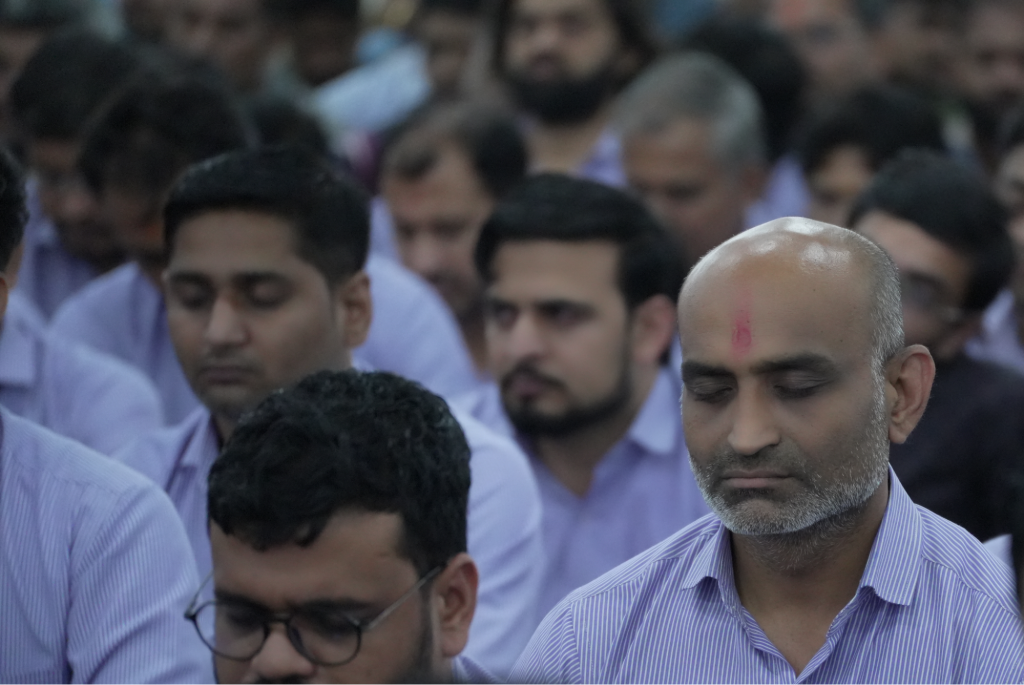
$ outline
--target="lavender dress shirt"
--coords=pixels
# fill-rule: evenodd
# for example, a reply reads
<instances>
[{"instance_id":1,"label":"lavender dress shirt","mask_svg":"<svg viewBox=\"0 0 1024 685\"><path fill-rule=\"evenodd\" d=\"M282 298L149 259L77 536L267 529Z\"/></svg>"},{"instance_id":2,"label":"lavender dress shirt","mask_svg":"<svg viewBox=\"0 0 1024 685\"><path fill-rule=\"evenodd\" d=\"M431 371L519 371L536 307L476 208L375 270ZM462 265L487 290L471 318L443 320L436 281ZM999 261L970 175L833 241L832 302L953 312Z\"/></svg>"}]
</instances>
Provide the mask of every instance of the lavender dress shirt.
<instances>
[{"instance_id":1,"label":"lavender dress shirt","mask_svg":"<svg viewBox=\"0 0 1024 685\"><path fill-rule=\"evenodd\" d=\"M1012 554L1012 537L1009 533L994 538L984 543L986 548L993 556L1007 564L1009 566L1013 567Z\"/></svg>"},{"instance_id":2,"label":"lavender dress shirt","mask_svg":"<svg viewBox=\"0 0 1024 685\"><path fill-rule=\"evenodd\" d=\"M498 677L506 677L540 619L535 606L542 579L541 502L524 455L513 442L491 432L472 418L455 411L472 450L471 465L472 477L468 518L468 547L480 571L478 603L465 653ZM205 408L195 411L183 424L156 432L123 449L115 458L148 477L166 490L184 523L202 577L213 569L207 526L207 474L219 452L219 441L210 415Z\"/></svg>"},{"instance_id":3,"label":"lavender dress shirt","mask_svg":"<svg viewBox=\"0 0 1024 685\"><path fill-rule=\"evenodd\" d=\"M76 341L118 358L139 369L153 381L163 401L165 426L179 423L200 405L181 368L170 338L163 295L134 263L129 263L94 281L65 303L52 322L51 331L59 337ZM445 305L429 286L398 265L384 259L373 257L367 263L374 306L374 317L366 343L353 352L354 359L364 366L392 372L420 382L438 394L449 395L464 392L475 385L475 372L455 321Z\"/></svg>"},{"instance_id":4,"label":"lavender dress shirt","mask_svg":"<svg viewBox=\"0 0 1024 685\"><path fill-rule=\"evenodd\" d=\"M663 369L625 436L598 462L589 491L582 498L564 486L529 448L528 441L520 435L516 438L526 450L540 490L544 516L543 532L547 563L538 607L541 617L566 595L708 513L708 509L692 474L679 415L680 384L668 369ZM454 403L497 431L512 430L500 405L500 396L494 387L459 397Z\"/></svg>"},{"instance_id":5,"label":"lavender dress shirt","mask_svg":"<svg viewBox=\"0 0 1024 685\"><path fill-rule=\"evenodd\" d=\"M795 672L740 601L735 585L729 533L718 518L711 514L568 597L545 618L513 672L513 682L757 682L770 683L1021 682L1024 677L1024 636L1010 571L965 530L913 504L890 469L890 499L856 595L834 620L821 648L799 675Z\"/></svg>"},{"instance_id":6,"label":"lavender dress shirt","mask_svg":"<svg viewBox=\"0 0 1024 685\"><path fill-rule=\"evenodd\" d=\"M15 290L10 296L0 336L0 404L16 414L107 455L134 439L162 425L161 400L152 385L138 370L114 358L80 345L68 343L49 334L41 317L21 294Z\"/></svg>"},{"instance_id":7,"label":"lavender dress shirt","mask_svg":"<svg viewBox=\"0 0 1024 685\"><path fill-rule=\"evenodd\" d=\"M0 682L31 683L213 683L212 657L183 615L199 580L180 521L164 493L134 472L77 444L0 409Z\"/></svg>"},{"instance_id":8,"label":"lavender dress shirt","mask_svg":"<svg viewBox=\"0 0 1024 685\"><path fill-rule=\"evenodd\" d=\"M84 260L72 255L64 248L54 225L43 213L40 206L36 184L31 181L27 184L27 205L29 216L23 239L24 251L18 275L16 290L28 299L46 319L50 318L64 301L99 274L95 267Z\"/></svg>"},{"instance_id":9,"label":"lavender dress shirt","mask_svg":"<svg viewBox=\"0 0 1024 685\"><path fill-rule=\"evenodd\" d=\"M1002 364L1014 368L1024 374L1024 349L1017 335L1017 322L1014 310L1014 297L1011 291L1004 289L984 313L981 332L968 342L965 349L968 355L976 359Z\"/></svg>"}]
</instances>

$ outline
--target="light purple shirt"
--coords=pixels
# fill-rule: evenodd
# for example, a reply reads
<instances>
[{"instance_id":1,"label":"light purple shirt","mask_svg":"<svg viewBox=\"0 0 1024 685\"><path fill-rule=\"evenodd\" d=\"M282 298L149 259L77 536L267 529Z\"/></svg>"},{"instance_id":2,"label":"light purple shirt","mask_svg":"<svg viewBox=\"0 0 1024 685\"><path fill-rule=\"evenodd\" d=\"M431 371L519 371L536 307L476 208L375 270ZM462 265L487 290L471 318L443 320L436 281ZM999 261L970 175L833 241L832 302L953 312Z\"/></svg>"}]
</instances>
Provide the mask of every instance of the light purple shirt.
<instances>
[{"instance_id":1,"label":"light purple shirt","mask_svg":"<svg viewBox=\"0 0 1024 685\"><path fill-rule=\"evenodd\" d=\"M161 398L165 425L171 425L180 421L200 405L181 368L170 338L163 295L135 263L128 263L96 279L66 301L54 317L49 330L58 338L77 342L119 359L138 369L152 381Z\"/></svg>"},{"instance_id":2,"label":"light purple shirt","mask_svg":"<svg viewBox=\"0 0 1024 685\"><path fill-rule=\"evenodd\" d=\"M138 368L153 381L162 399L166 425L175 425L200 406L181 368L170 338L163 295L133 262L93 281L67 302L54 318L51 329L55 335L79 342L116 357ZM370 277L374 311L373 320L366 343L353 352L354 360L366 367L389 371L417 381L440 395L458 394L476 386L475 373L458 327L446 306L428 285L400 266L388 260L374 257L367 262L366 270Z\"/></svg>"},{"instance_id":3,"label":"light purple shirt","mask_svg":"<svg viewBox=\"0 0 1024 685\"><path fill-rule=\"evenodd\" d=\"M766 683L1021 682L1024 677L1024 636L1010 571L965 530L912 503L890 469L890 499L856 595L831 624L822 647L798 676L741 602L735 584L729 531L711 514L570 596L545 618L513 673L513 682L761 682Z\"/></svg>"},{"instance_id":4,"label":"light purple shirt","mask_svg":"<svg viewBox=\"0 0 1024 685\"><path fill-rule=\"evenodd\" d=\"M513 442L495 434L471 418L455 411L472 451L471 466L472 476L468 520L468 547L481 573L477 607L465 653L497 676L506 676L538 623L536 600L542 580L543 559L540 498L525 456ZM207 475L220 450L217 435L208 410L199 409L178 427L163 429L125 448L114 457L153 480L167 491L185 525L201 576L213 570L207 527Z\"/></svg>"},{"instance_id":5,"label":"light purple shirt","mask_svg":"<svg viewBox=\"0 0 1024 685\"><path fill-rule=\"evenodd\" d=\"M0 403L15 414L108 455L132 440L162 425L161 400L152 385L138 370L114 358L83 346L66 342L51 336L37 311L16 291L10 295L0 335Z\"/></svg>"},{"instance_id":6,"label":"light purple shirt","mask_svg":"<svg viewBox=\"0 0 1024 685\"><path fill-rule=\"evenodd\" d=\"M64 248L54 225L43 213L39 201L36 182L30 181L27 185L27 207L29 215L23 238L24 251L18 275L16 290L28 299L42 314L46 319L50 318L64 301L90 281L99 275L95 267L84 260L71 254Z\"/></svg>"},{"instance_id":7,"label":"light purple shirt","mask_svg":"<svg viewBox=\"0 0 1024 685\"><path fill-rule=\"evenodd\" d=\"M1013 566L1012 553L1012 535L1006 534L992 539L984 543L986 548L991 554L1011 567Z\"/></svg>"},{"instance_id":8,"label":"light purple shirt","mask_svg":"<svg viewBox=\"0 0 1024 685\"><path fill-rule=\"evenodd\" d=\"M183 615L199 581L183 529L168 498L149 481L107 458L0 409L0 629L0 682L31 683L204 683L213 682L212 657Z\"/></svg>"},{"instance_id":9,"label":"light purple shirt","mask_svg":"<svg viewBox=\"0 0 1024 685\"><path fill-rule=\"evenodd\" d=\"M625 436L597 464L589 490L582 498L571 491L529 450L527 439L517 438L525 446L540 490L544 515L543 532L547 561L543 586L538 606L541 617L565 596L709 512L691 471L679 414L680 385L668 369L663 369ZM456 404L499 432L510 427L503 412L499 417L494 405L499 396L493 387L484 393L479 392L457 398Z\"/></svg>"},{"instance_id":10,"label":"light purple shirt","mask_svg":"<svg viewBox=\"0 0 1024 685\"><path fill-rule=\"evenodd\" d=\"M621 143L619 135L609 128L603 131L591 151L590 156L576 169L576 175L582 178L594 181L618 188L626 187L627 182L621 159Z\"/></svg>"},{"instance_id":11,"label":"light purple shirt","mask_svg":"<svg viewBox=\"0 0 1024 685\"><path fill-rule=\"evenodd\" d=\"M997 363L1012 367L1024 374L1024 349L1018 337L1016 315L1014 311L1014 296L1010 290L1003 290L983 314L982 331L968 342L965 349L968 355L979 360Z\"/></svg>"},{"instance_id":12,"label":"light purple shirt","mask_svg":"<svg viewBox=\"0 0 1024 685\"><path fill-rule=\"evenodd\" d=\"M771 168L764 194L746 211L746 228L754 227L779 218L805 215L810 201L810 194L799 163L794 154L787 154L780 158Z\"/></svg>"}]
</instances>

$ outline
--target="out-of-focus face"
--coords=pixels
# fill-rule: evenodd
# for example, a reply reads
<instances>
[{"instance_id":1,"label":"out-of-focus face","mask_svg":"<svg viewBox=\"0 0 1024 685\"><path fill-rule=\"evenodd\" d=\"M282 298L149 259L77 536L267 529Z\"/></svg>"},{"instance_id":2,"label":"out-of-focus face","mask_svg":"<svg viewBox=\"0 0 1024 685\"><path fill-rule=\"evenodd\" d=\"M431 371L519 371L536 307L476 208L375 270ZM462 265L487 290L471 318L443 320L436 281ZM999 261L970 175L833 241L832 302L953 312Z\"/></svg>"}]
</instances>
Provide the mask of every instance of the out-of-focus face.
<instances>
[{"instance_id":1,"label":"out-of-focus face","mask_svg":"<svg viewBox=\"0 0 1024 685\"><path fill-rule=\"evenodd\" d=\"M807 177L807 183L810 193L810 201L807 212L808 218L838 226L847 226L850 213L856 200L869 184L873 174L868 158L859 147L848 145L842 145L831 151L815 171Z\"/></svg>"},{"instance_id":2,"label":"out-of-focus face","mask_svg":"<svg viewBox=\"0 0 1024 685\"><path fill-rule=\"evenodd\" d=\"M517 94L523 106L545 120L570 121L586 119L612 97L614 81L629 71L635 59L623 46L613 17L603 0L515 0L505 39L503 62L508 79L517 85ZM565 96L566 92L572 92L572 98Z\"/></svg>"},{"instance_id":3,"label":"out-of-focus face","mask_svg":"<svg viewBox=\"0 0 1024 685\"><path fill-rule=\"evenodd\" d=\"M164 35L169 13L175 0L121 0L121 9L126 24L133 33L144 38L155 41L161 40Z\"/></svg>"},{"instance_id":4,"label":"out-of-focus face","mask_svg":"<svg viewBox=\"0 0 1024 685\"><path fill-rule=\"evenodd\" d=\"M204 212L184 222L178 229L172 255L164 276L169 328L178 357L194 391L215 416L230 424L276 389L290 385L319 370L346 368L350 362L349 350L363 343L371 314L367 277L361 272L332 287L317 268L299 256L292 224L274 215L240 210Z\"/></svg>"},{"instance_id":5,"label":"out-of-focus face","mask_svg":"<svg viewBox=\"0 0 1024 685\"><path fill-rule=\"evenodd\" d=\"M691 263L744 228L746 207L754 200L741 171L730 169L716 157L713 142L714 131L712 123L696 120L679 120L657 132L630 135L623 140L622 155L623 164L629 183L674 235L683 250L686 261Z\"/></svg>"},{"instance_id":6,"label":"out-of-focus face","mask_svg":"<svg viewBox=\"0 0 1024 685\"><path fill-rule=\"evenodd\" d=\"M983 2L974 9L966 26L963 47L959 64L959 81L961 89L974 102L989 109L995 116L1002 116L1019 103L1024 95L1024 9L1012 7L1009 3Z\"/></svg>"},{"instance_id":7,"label":"out-of-focus face","mask_svg":"<svg viewBox=\"0 0 1024 685\"><path fill-rule=\"evenodd\" d=\"M527 435L565 435L615 414L631 400L631 321L624 298L618 286L619 248L613 243L601 241L576 242L518 241L502 244L492 262L493 281L486 292L486 333L490 370L499 383L503 404L514 425Z\"/></svg>"},{"instance_id":8,"label":"out-of-focus face","mask_svg":"<svg viewBox=\"0 0 1024 685\"><path fill-rule=\"evenodd\" d=\"M874 78L875 68L869 36L855 13L852 0L770 0L768 19L791 40L809 71L812 91L820 98L845 94Z\"/></svg>"},{"instance_id":9,"label":"out-of-focus face","mask_svg":"<svg viewBox=\"0 0 1024 685\"><path fill-rule=\"evenodd\" d=\"M46 36L44 31L39 30L0 25L0 138L11 135L8 108L8 100L11 88L25 66Z\"/></svg>"},{"instance_id":10,"label":"out-of-focus face","mask_svg":"<svg viewBox=\"0 0 1024 685\"><path fill-rule=\"evenodd\" d=\"M405 266L434 285L459 319L479 312L482 293L482 284L474 263L474 252L482 225L494 209L495 201L481 183L466 155L456 146L444 146L437 164L420 179L406 179L393 175L384 175L382 191L392 218L399 253Z\"/></svg>"},{"instance_id":11,"label":"out-of-focus face","mask_svg":"<svg viewBox=\"0 0 1024 685\"><path fill-rule=\"evenodd\" d=\"M350 69L353 63L355 44L359 31L358 22L338 15L328 9L308 11L291 25L290 44L296 68L300 77L311 86L318 86L341 75Z\"/></svg>"},{"instance_id":12,"label":"out-of-focus face","mask_svg":"<svg viewBox=\"0 0 1024 685\"><path fill-rule=\"evenodd\" d=\"M435 97L453 97L458 94L466 67L481 25L480 20L475 17L442 10L435 10L424 14L417 19L415 30L416 37L426 50L427 56L427 71Z\"/></svg>"},{"instance_id":13,"label":"out-of-focus face","mask_svg":"<svg viewBox=\"0 0 1024 685\"><path fill-rule=\"evenodd\" d=\"M999 199L1008 209L1011 215L1009 226L1009 232L1018 250L1024 250L1024 145L1016 147L1005 155L999 167L995 181L995 191Z\"/></svg>"},{"instance_id":14,"label":"out-of-focus face","mask_svg":"<svg viewBox=\"0 0 1024 685\"><path fill-rule=\"evenodd\" d=\"M175 5L169 16L167 39L171 45L189 54L208 59L222 69L241 91L252 91L258 89L262 81L266 61L273 42L271 27L263 7L263 0L175 0Z\"/></svg>"},{"instance_id":15,"label":"out-of-focus face","mask_svg":"<svg viewBox=\"0 0 1024 685\"><path fill-rule=\"evenodd\" d=\"M53 221L65 250L93 264L102 270L109 269L120 261L122 252L110 225L102 216L97 199L87 186L76 165L79 149L78 141L50 140L32 140L29 145L30 164L38 181L39 197L43 213Z\"/></svg>"},{"instance_id":16,"label":"out-of-focus face","mask_svg":"<svg viewBox=\"0 0 1024 685\"><path fill-rule=\"evenodd\" d=\"M880 211L871 211L861 218L852 228L877 244L888 253L899 268L901 276L905 335L907 343L926 345L936 359L947 360L960 353L966 340L959 334L965 314L962 308L973 269L973 262L969 257L931 236L917 225Z\"/></svg>"},{"instance_id":17,"label":"out-of-focus face","mask_svg":"<svg viewBox=\"0 0 1024 685\"><path fill-rule=\"evenodd\" d=\"M873 369L869 299L864 271L846 251L810 236L792 236L777 243L764 241L747 249L738 246L710 267L693 272L678 305L683 364L682 417L693 470L706 500L730 530L746 536L795 532L859 507L886 481L889 437L884 379L876 379Z\"/></svg>"},{"instance_id":18,"label":"out-of-focus face","mask_svg":"<svg viewBox=\"0 0 1024 685\"><path fill-rule=\"evenodd\" d=\"M162 210L163 198L154 196L142 191L134 191L107 184L100 198L102 215L112 228L115 238L122 249L132 258L144 264L162 265L164 257Z\"/></svg>"},{"instance_id":19,"label":"out-of-focus face","mask_svg":"<svg viewBox=\"0 0 1024 685\"><path fill-rule=\"evenodd\" d=\"M210 533L216 599L224 603L219 614L217 636L244 632L270 614L302 613L302 629L328 636L324 641L340 643L342 634L350 632L344 616L368 623L417 584L420 575L403 551L403 525L399 514L360 512L336 513L316 540L306 548L290 542L261 552L212 523ZM247 662L216 657L217 680L224 683L267 682L361 683L436 682L446 667L435 633L435 597L430 586L409 596L383 622L363 634L355 659L341 666L317 666L296 650L279 622L275 624L261 650ZM322 638L309 639L310 647Z\"/></svg>"},{"instance_id":20,"label":"out-of-focus face","mask_svg":"<svg viewBox=\"0 0 1024 685\"><path fill-rule=\"evenodd\" d=\"M924 1L913 0L895 3L886 11L886 15L877 37L877 45L884 68L890 76L900 82L930 89L945 88L952 85L954 60L960 43L962 15L949 5L933 5Z\"/></svg>"}]
</instances>

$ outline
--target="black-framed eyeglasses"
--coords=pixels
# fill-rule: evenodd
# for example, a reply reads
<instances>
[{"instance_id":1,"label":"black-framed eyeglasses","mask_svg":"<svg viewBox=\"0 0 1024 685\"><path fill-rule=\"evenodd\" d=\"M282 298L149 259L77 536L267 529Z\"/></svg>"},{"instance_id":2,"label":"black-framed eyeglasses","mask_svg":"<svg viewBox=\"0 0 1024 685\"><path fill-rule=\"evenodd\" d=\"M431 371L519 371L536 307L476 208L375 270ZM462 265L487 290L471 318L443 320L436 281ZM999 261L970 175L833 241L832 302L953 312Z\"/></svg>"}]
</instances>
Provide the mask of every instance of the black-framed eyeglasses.
<instances>
[{"instance_id":1,"label":"black-framed eyeglasses","mask_svg":"<svg viewBox=\"0 0 1024 685\"><path fill-rule=\"evenodd\" d=\"M359 621L334 608L306 608L286 614L268 613L265 608L239 601L200 601L203 589L210 580L209 576L194 597L184 617L194 624L201 639L214 654L232 660L247 661L255 657L262 649L270 634L272 623L283 623L287 637L297 652L314 664L327 667L340 666L353 660L359 652L363 635L380 624L406 601L443 570L441 565L420 577L414 585L372 619Z\"/></svg>"}]
</instances>

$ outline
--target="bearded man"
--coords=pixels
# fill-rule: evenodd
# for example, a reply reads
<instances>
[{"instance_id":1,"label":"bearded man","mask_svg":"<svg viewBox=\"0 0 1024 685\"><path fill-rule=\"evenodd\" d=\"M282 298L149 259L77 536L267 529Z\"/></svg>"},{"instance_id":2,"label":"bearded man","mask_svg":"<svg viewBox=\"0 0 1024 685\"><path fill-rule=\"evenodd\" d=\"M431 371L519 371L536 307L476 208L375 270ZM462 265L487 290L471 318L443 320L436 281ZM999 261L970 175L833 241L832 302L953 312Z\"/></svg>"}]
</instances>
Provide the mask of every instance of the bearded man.
<instances>
[{"instance_id":1,"label":"bearded man","mask_svg":"<svg viewBox=\"0 0 1024 685\"><path fill-rule=\"evenodd\" d=\"M936 366L925 346L904 344L899 273L883 250L851 231L803 219L780 219L739 235L710 252L689 274L678 305L683 363L682 413L691 464L705 499L714 512L572 595L546 617L513 672L514 682L987 682L1016 680L1024 676L1024 642L1011 571L965 530L913 504L888 464L890 443L904 442L925 410Z\"/></svg>"}]
</instances>

